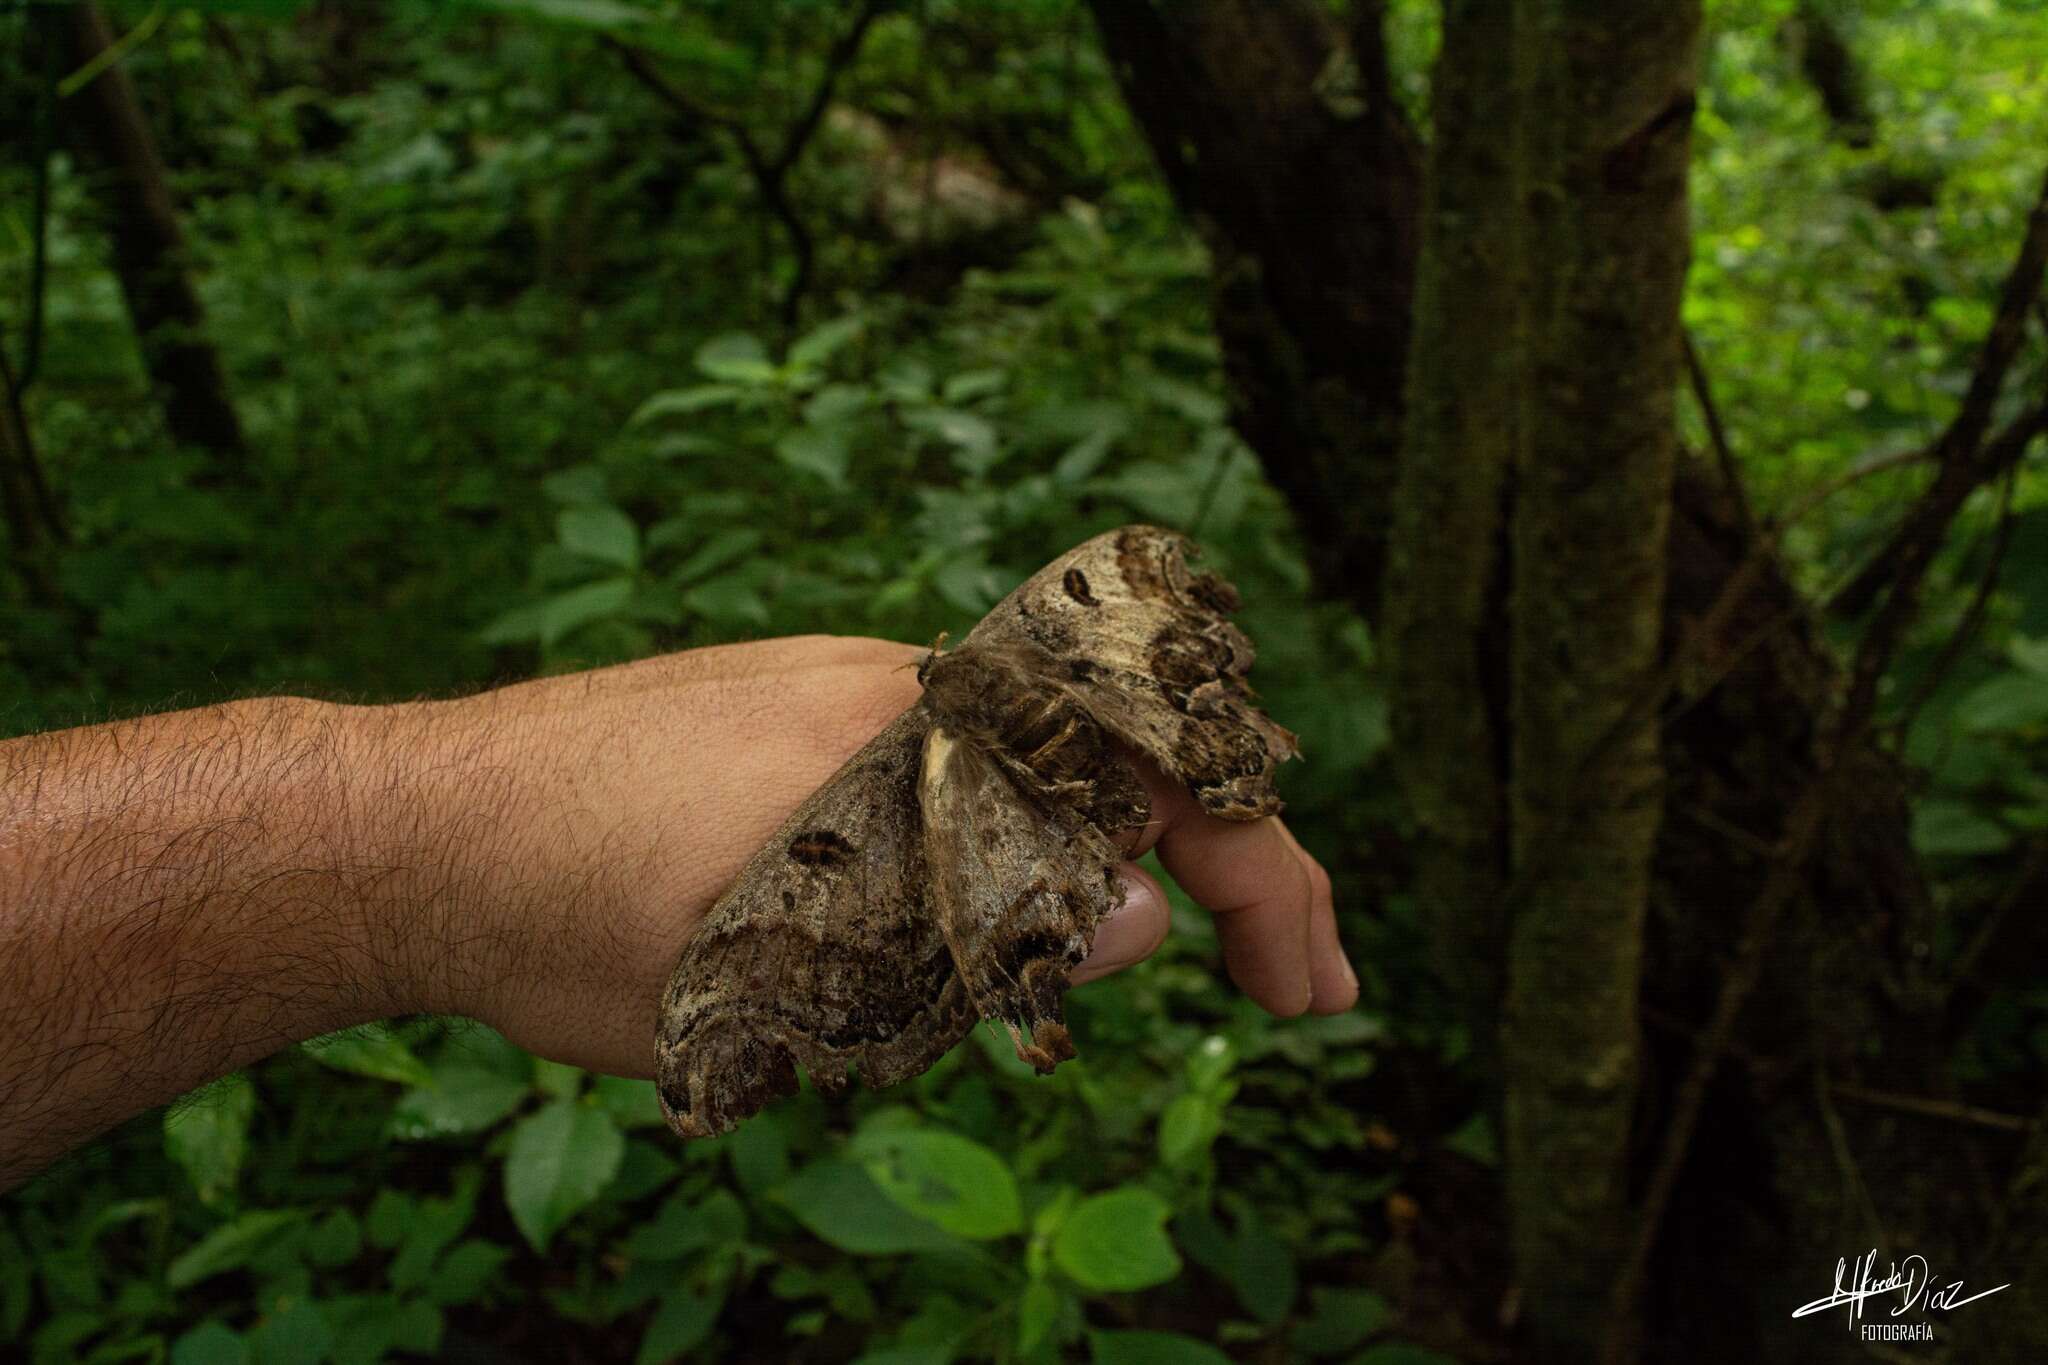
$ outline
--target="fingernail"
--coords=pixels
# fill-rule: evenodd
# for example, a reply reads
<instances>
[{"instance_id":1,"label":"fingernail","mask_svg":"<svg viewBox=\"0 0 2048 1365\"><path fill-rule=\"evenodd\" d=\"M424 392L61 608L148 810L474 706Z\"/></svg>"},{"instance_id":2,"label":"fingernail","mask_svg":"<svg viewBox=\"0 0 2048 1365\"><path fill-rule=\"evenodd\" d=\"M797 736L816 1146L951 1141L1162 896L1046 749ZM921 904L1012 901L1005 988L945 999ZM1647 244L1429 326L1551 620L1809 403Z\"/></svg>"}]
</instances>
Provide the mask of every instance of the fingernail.
<instances>
[{"instance_id":1,"label":"fingernail","mask_svg":"<svg viewBox=\"0 0 2048 1365\"><path fill-rule=\"evenodd\" d=\"M1340 953L1340 963L1345 977L1351 988L1356 992L1359 988L1359 979L1347 956Z\"/></svg>"},{"instance_id":2,"label":"fingernail","mask_svg":"<svg viewBox=\"0 0 2048 1365\"><path fill-rule=\"evenodd\" d=\"M1148 955L1156 947L1155 934L1157 917L1164 908L1157 904L1157 892L1148 883L1125 881L1125 903L1098 924L1091 951L1081 967L1091 974L1099 974L1133 964Z\"/></svg>"}]
</instances>

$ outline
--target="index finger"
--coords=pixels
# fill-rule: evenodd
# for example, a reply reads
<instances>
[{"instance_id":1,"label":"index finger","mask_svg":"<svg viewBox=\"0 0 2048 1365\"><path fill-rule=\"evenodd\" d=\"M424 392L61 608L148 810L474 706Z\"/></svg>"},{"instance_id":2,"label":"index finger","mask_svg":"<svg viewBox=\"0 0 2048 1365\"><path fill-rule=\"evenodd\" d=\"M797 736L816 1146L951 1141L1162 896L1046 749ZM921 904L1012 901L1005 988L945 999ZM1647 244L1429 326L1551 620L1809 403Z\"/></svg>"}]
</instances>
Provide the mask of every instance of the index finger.
<instances>
[{"instance_id":1,"label":"index finger","mask_svg":"<svg viewBox=\"0 0 2048 1365\"><path fill-rule=\"evenodd\" d=\"M1152 802L1152 820L1132 834L1129 856L1136 857L1156 845L1162 864L1192 898L1216 915L1216 926L1229 976L1251 998L1276 1015L1290 1017L1310 1010L1332 1014L1352 1007L1358 996L1357 980L1339 944L1328 875L1299 845L1277 816L1243 823L1210 816L1187 790L1142 760L1137 765Z\"/></svg>"}]
</instances>

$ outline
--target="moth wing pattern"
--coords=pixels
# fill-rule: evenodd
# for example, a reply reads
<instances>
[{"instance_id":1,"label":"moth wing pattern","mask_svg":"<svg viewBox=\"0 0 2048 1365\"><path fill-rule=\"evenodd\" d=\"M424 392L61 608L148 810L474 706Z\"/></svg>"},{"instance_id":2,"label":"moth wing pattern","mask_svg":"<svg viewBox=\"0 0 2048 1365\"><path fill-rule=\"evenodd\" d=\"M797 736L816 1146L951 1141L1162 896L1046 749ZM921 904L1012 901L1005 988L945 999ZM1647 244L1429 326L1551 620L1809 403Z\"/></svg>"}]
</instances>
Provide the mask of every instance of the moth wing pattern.
<instances>
[{"instance_id":1,"label":"moth wing pattern","mask_svg":"<svg viewBox=\"0 0 2048 1365\"><path fill-rule=\"evenodd\" d=\"M661 999L657 1028L657 1088L664 1113L677 1133L690 1138L724 1132L777 1097L796 1092L799 1065L821 1091L842 1090L851 1064L870 1087L886 1086L920 1073L967 1035L977 1018L931 906L918 793L920 762L932 721L915 705L890 724L796 810L746 866L688 940Z\"/></svg>"},{"instance_id":2,"label":"moth wing pattern","mask_svg":"<svg viewBox=\"0 0 2048 1365\"><path fill-rule=\"evenodd\" d=\"M1029 799L988 747L941 724L934 724L925 742L919 794L931 879L931 902L958 975L978 1014L1008 1027L1020 1058L1043 1072L1075 1054L1060 1006L1072 970L1089 952L1099 920L1123 901L1123 888L1113 872L1120 856L1105 832L1086 820L1061 820L1062 808Z\"/></svg>"},{"instance_id":3,"label":"moth wing pattern","mask_svg":"<svg viewBox=\"0 0 2048 1365\"><path fill-rule=\"evenodd\" d=\"M962 647L1028 639L1054 658L1077 696L1102 726L1190 789L1210 814L1244 821L1275 813L1282 806L1271 777L1278 764L1299 753L1295 737L1260 712L1245 681L1255 655L1249 638L1227 619L1239 604L1235 588L1216 575L1195 571L1188 562L1195 548L1179 533L1138 524L1098 535L1055 560L995 606L962 643Z\"/></svg>"}]
</instances>

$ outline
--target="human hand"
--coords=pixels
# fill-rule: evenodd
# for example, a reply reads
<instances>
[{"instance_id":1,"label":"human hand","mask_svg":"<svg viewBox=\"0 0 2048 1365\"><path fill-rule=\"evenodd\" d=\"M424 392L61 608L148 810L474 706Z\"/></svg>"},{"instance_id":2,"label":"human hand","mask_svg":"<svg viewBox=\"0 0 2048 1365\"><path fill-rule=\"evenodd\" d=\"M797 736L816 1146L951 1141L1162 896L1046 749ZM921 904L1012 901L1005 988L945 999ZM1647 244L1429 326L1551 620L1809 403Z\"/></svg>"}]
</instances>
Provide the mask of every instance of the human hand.
<instances>
[{"instance_id":1,"label":"human hand","mask_svg":"<svg viewBox=\"0 0 2048 1365\"><path fill-rule=\"evenodd\" d=\"M443 826L462 830L467 867L409 942L408 1008L477 1016L541 1055L617 1075L649 1075L659 992L688 934L781 820L920 693L913 671L923 649L874 639L804 636L690 651L408 708L390 739L410 756ZM1255 1000L1278 1015L1346 1010L1357 1000L1357 982L1338 944L1328 876L1276 818L1237 824L1207 815L1184 789L1141 761L1154 819L1123 837L1131 858L1152 849L1192 897L1216 913L1228 973ZM1162 943L1170 921L1164 892L1142 868L1126 862L1127 903L1099 927L1093 952L1073 977L1084 983L1141 960Z\"/></svg>"}]
</instances>

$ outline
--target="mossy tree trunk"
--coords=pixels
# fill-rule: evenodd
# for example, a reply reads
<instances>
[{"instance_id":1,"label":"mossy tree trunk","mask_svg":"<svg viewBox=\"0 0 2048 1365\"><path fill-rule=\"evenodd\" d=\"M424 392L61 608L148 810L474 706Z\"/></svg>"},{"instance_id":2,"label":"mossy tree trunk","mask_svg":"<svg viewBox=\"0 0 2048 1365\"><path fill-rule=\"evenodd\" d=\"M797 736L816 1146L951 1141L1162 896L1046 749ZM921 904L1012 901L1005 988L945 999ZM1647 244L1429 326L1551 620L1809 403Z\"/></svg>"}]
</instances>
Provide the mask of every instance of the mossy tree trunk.
<instances>
[{"instance_id":1,"label":"mossy tree trunk","mask_svg":"<svg viewBox=\"0 0 2048 1365\"><path fill-rule=\"evenodd\" d=\"M1508 122L1437 131L1441 156L1455 139L1473 138L1502 150L1509 182L1497 205L1517 268L1510 429L1512 438L1509 803L1511 885L1502 1045L1504 1154L1515 1257L1538 1356L1582 1361L1607 1330L1608 1301L1631 1243L1630 1144L1640 1062L1637 1005L1663 783L1654 717L1634 714L1657 673L1676 435L1674 405L1681 360L1679 312L1689 248L1686 188L1699 18L1697 4L1627 0L1519 0L1513 7L1517 107ZM1453 6L1449 22L1493 27L1498 5ZM1441 384L1456 402L1457 372L1416 370L1416 385ZM1463 223L1444 225L1446 247L1459 247Z\"/></svg>"}]
</instances>

